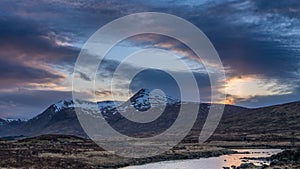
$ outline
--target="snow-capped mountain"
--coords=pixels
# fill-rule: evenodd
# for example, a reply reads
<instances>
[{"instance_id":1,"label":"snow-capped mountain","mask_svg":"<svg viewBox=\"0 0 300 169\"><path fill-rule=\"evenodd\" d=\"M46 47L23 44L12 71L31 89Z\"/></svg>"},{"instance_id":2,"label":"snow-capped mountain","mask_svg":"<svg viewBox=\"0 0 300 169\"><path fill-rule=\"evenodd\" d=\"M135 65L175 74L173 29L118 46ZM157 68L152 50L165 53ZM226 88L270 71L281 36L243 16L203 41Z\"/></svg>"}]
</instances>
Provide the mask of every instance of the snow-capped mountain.
<instances>
[{"instance_id":1,"label":"snow-capped mountain","mask_svg":"<svg viewBox=\"0 0 300 169\"><path fill-rule=\"evenodd\" d=\"M81 126L76 114L75 109L79 108L89 115L99 115L99 110L108 123L118 131L129 136L140 135L147 136L152 134L159 133L171 126L176 119L178 114L177 113L180 108L181 104L196 104L198 103L181 102L168 96L166 96L161 92L153 91L146 89L141 89L128 100L124 102L104 101L96 103L88 101L76 101L75 103L71 100L63 100L51 105L39 115L27 121L18 121L8 122L2 119L0 126L0 137L13 136L35 136L45 134L57 134L74 135L83 137L87 137ZM145 123L135 123L123 116L125 114L130 116L140 112L152 113L157 111L162 112L161 116L154 121L149 125ZM234 114L237 112L241 113L249 110L247 109L235 106L226 106L224 114ZM210 104L201 104L199 111L199 121L201 122L205 120Z\"/></svg>"},{"instance_id":2,"label":"snow-capped mountain","mask_svg":"<svg viewBox=\"0 0 300 169\"><path fill-rule=\"evenodd\" d=\"M141 89L134 95L130 98L131 105L136 109L140 111L145 111L151 108L152 107L154 107L166 104L170 105L174 104L178 104L181 102L177 100L170 97L171 96L166 96L162 93L156 90L152 91L148 89Z\"/></svg>"},{"instance_id":3,"label":"snow-capped mountain","mask_svg":"<svg viewBox=\"0 0 300 169\"><path fill-rule=\"evenodd\" d=\"M170 97L166 97L159 93L152 92L147 89L142 89L125 102L103 101L95 103L88 101L84 101L62 100L50 106L40 114L33 118L25 122L15 123L10 123L4 120L0 122L2 127L7 130L0 130L0 136L17 135L33 136L37 135L54 133L59 134L67 134L71 135L84 136L85 134L83 130L80 125L75 112L75 108L79 108L82 112L86 113L95 117L99 117L99 109L104 118L112 123L119 121L122 121L122 124L126 125L127 124L126 120L124 123L125 118L121 116L118 112L119 110L124 111L141 111L149 109L151 107L158 107L163 104L171 105L179 103L178 101Z\"/></svg>"},{"instance_id":4,"label":"snow-capped mountain","mask_svg":"<svg viewBox=\"0 0 300 169\"><path fill-rule=\"evenodd\" d=\"M65 109L70 108L74 108L74 102L71 100L62 100L57 103L53 105L54 109L54 112L58 112Z\"/></svg>"},{"instance_id":5,"label":"snow-capped mountain","mask_svg":"<svg viewBox=\"0 0 300 169\"><path fill-rule=\"evenodd\" d=\"M118 107L118 110L126 111L126 110L129 106L134 108L140 111L145 111L151 108L152 107L154 107L166 104L170 105L174 104L178 104L181 102L177 100L170 97L171 96L166 96L161 93L156 91L152 91L148 89L141 89L135 94L126 102L122 102L118 101L117 102L111 101L105 101L97 102L97 106L98 110L94 110L95 106L96 103L91 102L87 101L77 101L76 104L71 100L64 100L60 101L57 103L52 105L54 113L59 112L63 110L77 107L87 111L88 112L98 112L99 109L102 113L106 113L117 107Z\"/></svg>"},{"instance_id":6,"label":"snow-capped mountain","mask_svg":"<svg viewBox=\"0 0 300 169\"><path fill-rule=\"evenodd\" d=\"M77 99L76 104L75 104L73 100L62 100L52 105L54 113L55 112L59 112L63 110L70 109L74 109L75 107L80 108L84 110L91 111L99 111L97 110L103 111L112 109L116 107L116 103L113 101L105 101L94 103L95 102L85 101L78 101ZM94 105L97 104L97 106Z\"/></svg>"}]
</instances>

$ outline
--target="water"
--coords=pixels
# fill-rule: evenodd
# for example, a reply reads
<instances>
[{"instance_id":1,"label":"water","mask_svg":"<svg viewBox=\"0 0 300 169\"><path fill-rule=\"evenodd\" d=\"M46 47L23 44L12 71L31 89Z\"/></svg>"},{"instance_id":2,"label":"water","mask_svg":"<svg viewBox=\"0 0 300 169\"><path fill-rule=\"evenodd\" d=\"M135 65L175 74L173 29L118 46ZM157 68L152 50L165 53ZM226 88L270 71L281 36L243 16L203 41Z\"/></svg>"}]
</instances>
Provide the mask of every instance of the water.
<instances>
[{"instance_id":1,"label":"water","mask_svg":"<svg viewBox=\"0 0 300 169\"><path fill-rule=\"evenodd\" d=\"M234 150L242 153L238 154L224 155L219 157L201 158L199 159L183 160L167 161L155 163L153 163L137 166L133 166L122 168L125 169L222 169L222 167L230 167L233 165L238 166L245 162L249 163L250 162L258 166L265 164L269 165L269 161L257 160L247 160L243 162L241 158L247 157L250 158L269 157L280 152L282 152L282 150L278 149L234 149ZM249 154L243 154L242 152L249 152Z\"/></svg>"}]
</instances>

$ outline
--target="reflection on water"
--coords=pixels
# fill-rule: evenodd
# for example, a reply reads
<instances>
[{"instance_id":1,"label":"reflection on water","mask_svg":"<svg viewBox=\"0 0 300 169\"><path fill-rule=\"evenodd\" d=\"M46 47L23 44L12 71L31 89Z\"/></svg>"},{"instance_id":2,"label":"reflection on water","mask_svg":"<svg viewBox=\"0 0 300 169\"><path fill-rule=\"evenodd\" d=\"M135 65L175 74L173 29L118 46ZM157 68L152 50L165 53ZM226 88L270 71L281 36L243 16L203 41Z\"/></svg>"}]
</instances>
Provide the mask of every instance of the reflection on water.
<instances>
[{"instance_id":1,"label":"reflection on water","mask_svg":"<svg viewBox=\"0 0 300 169\"><path fill-rule=\"evenodd\" d=\"M240 159L243 158L251 158L268 157L274 154L276 154L282 151L283 150L277 149L234 149L235 151L242 152L239 154L225 155L218 157L205 158L188 160L183 160L169 161L147 164L139 166L133 166L123 168L125 169L222 169L222 167L225 167L238 166L242 163L246 162L248 163L250 162L258 166L265 164L269 165L269 161L259 160L252 160ZM245 153L245 152L250 152L246 154Z\"/></svg>"}]
</instances>

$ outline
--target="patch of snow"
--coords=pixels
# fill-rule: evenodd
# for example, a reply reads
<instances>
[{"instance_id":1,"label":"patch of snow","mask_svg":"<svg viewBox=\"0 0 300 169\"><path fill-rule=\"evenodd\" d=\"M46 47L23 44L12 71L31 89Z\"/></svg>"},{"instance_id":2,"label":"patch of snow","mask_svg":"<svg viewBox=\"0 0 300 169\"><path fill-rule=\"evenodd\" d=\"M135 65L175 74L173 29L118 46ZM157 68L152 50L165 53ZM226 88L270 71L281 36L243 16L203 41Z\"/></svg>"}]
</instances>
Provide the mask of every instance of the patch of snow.
<instances>
[{"instance_id":1,"label":"patch of snow","mask_svg":"<svg viewBox=\"0 0 300 169\"><path fill-rule=\"evenodd\" d=\"M105 118L112 116L110 115L114 115L119 111L123 111L123 112L133 109L130 107L135 107L136 111L141 110L146 110L152 107L158 107L162 105L169 104L176 104L180 103L179 101L168 96L166 96L161 92L151 91L148 89L142 89L130 98L130 102L127 102L127 104L123 102L105 101L100 102L80 101L76 100L76 104L71 100L63 100L53 105L54 109L54 113L70 108L79 108L82 112L95 116L99 116L99 112L102 112Z\"/></svg>"},{"instance_id":2,"label":"patch of snow","mask_svg":"<svg viewBox=\"0 0 300 169\"><path fill-rule=\"evenodd\" d=\"M74 106L74 102L71 100L63 100L55 104L54 105L55 110L53 111L58 112L64 109L69 108L73 108Z\"/></svg>"}]
</instances>

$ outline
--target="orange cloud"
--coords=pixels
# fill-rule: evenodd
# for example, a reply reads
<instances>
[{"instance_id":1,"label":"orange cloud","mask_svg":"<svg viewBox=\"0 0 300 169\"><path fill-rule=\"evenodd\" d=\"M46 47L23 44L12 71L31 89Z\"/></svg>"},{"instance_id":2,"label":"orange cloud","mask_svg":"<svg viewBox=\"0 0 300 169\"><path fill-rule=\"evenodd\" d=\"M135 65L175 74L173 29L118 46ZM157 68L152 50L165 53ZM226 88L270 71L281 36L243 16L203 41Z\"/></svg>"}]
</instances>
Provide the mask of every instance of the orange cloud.
<instances>
[{"instance_id":1,"label":"orange cloud","mask_svg":"<svg viewBox=\"0 0 300 169\"><path fill-rule=\"evenodd\" d=\"M255 96L267 96L278 95L287 94L291 93L290 88L289 86L285 84L281 84L281 83L273 79L267 79L262 77L251 75L247 75L249 76L236 76L231 78L227 80L225 87L225 91L227 95L228 94L227 98L225 102L229 104L233 104L237 102L238 101L247 99L251 98Z\"/></svg>"}]
</instances>

